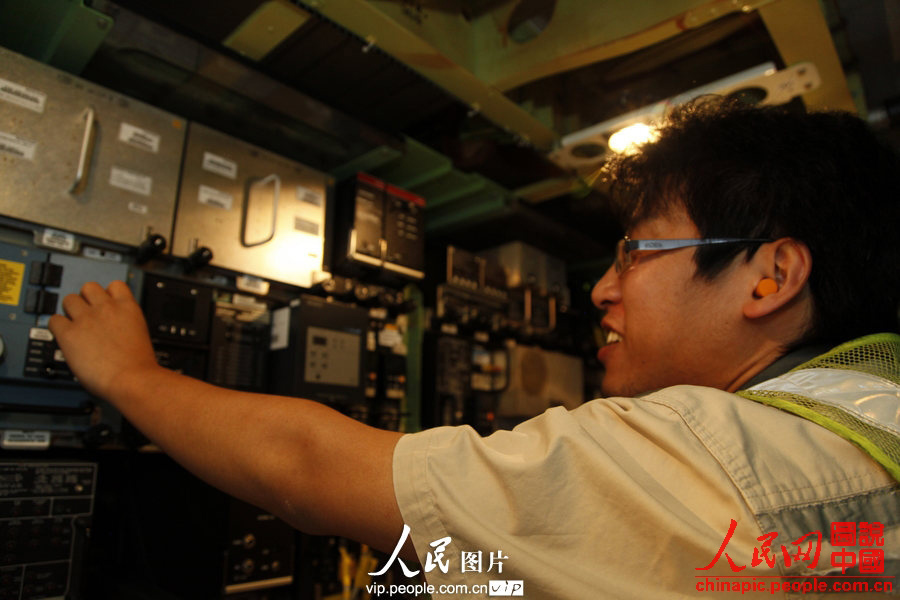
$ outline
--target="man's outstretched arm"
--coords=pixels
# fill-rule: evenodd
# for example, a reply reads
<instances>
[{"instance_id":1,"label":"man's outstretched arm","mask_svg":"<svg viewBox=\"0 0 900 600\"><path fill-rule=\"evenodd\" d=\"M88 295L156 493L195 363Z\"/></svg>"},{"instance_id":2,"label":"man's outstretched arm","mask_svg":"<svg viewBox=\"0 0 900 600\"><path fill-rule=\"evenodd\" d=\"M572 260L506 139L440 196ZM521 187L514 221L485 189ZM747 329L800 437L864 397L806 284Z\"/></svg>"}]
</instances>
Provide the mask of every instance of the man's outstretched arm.
<instances>
[{"instance_id":1,"label":"man's outstretched arm","mask_svg":"<svg viewBox=\"0 0 900 600\"><path fill-rule=\"evenodd\" d=\"M392 451L401 434L372 428L315 402L294 398L248 393L219 388L160 367L156 361L143 315L125 282L113 282L106 290L94 282L84 285L80 295L69 295L62 301L66 316L54 315L49 324L70 367L88 391L112 403L149 438L179 463L215 487L272 512L303 532L348 536L388 552L395 546L403 527L392 484Z\"/></svg>"}]
</instances>

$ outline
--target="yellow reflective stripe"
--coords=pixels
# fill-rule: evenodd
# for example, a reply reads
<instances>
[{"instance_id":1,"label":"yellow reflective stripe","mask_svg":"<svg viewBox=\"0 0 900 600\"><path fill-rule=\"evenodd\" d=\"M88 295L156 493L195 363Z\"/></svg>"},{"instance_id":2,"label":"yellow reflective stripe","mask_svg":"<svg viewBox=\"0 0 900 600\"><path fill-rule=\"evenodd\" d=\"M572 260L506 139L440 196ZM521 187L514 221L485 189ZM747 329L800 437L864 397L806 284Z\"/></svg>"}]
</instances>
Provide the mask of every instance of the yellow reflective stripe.
<instances>
[{"instance_id":1,"label":"yellow reflective stripe","mask_svg":"<svg viewBox=\"0 0 900 600\"><path fill-rule=\"evenodd\" d=\"M747 391L739 391L738 395L797 415L813 422L829 430L856 445L886 469L895 480L900 481L900 463L877 444L864 435L807 407L802 406L785 398L774 396L762 395ZM858 421L855 417L842 411L845 416L851 420ZM805 400L817 405L819 404L805 397ZM879 430L889 435L893 435L883 430Z\"/></svg>"},{"instance_id":2,"label":"yellow reflective stripe","mask_svg":"<svg viewBox=\"0 0 900 600\"><path fill-rule=\"evenodd\" d=\"M790 380L790 374L809 369L833 369L846 372L851 379L856 372L860 377L873 376L900 386L900 335L892 333L880 333L866 336L846 342L788 372L780 383L777 377L747 390L737 392L740 396L790 412L826 428L858 446L886 469L894 479L900 481L900 437L882 420L868 421L861 419L839 401L833 403L817 400L802 394L779 388L779 384L786 386Z\"/></svg>"}]
</instances>

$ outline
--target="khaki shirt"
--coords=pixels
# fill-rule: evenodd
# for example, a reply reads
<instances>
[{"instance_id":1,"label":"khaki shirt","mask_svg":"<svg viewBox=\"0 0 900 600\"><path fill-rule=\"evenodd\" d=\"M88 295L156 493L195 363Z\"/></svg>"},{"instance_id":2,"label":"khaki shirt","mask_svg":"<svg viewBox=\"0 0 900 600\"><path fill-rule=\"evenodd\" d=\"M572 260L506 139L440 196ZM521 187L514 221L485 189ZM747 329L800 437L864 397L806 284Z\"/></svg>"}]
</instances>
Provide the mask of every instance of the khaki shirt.
<instances>
[{"instance_id":1,"label":"khaki shirt","mask_svg":"<svg viewBox=\"0 0 900 600\"><path fill-rule=\"evenodd\" d=\"M900 488L879 465L846 440L803 418L711 388L677 385L640 398L600 398L571 411L557 407L513 429L482 438L469 427L442 427L404 436L396 447L393 464L395 493L422 565L440 548L447 572L436 566L425 576L436 588L434 598L489 598L481 586L500 581L521 582L526 599L707 597L790 598L802 596L771 591L780 574L834 574L829 543L831 521L877 521L885 524L885 555L900 560ZM823 536L816 570L796 559L789 570L783 564L781 545L796 553L792 542L818 530ZM777 565L751 565L763 544L758 537L777 532L771 547ZM709 570L729 531L734 520L735 526L722 555ZM844 600L862 595L843 593L825 596ZM897 563L890 562L884 574L897 576ZM743 593L731 590L734 583L752 587Z\"/></svg>"}]
</instances>

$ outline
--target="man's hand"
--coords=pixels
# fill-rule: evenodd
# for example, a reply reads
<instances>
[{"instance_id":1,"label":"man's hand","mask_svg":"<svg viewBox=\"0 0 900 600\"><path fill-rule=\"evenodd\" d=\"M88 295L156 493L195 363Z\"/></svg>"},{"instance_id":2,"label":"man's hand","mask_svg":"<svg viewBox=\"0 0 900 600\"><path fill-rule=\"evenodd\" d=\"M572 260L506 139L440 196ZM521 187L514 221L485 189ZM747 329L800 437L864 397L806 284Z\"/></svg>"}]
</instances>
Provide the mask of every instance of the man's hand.
<instances>
[{"instance_id":1,"label":"man's hand","mask_svg":"<svg viewBox=\"0 0 900 600\"><path fill-rule=\"evenodd\" d=\"M128 286L123 281L115 281L105 290L97 283L87 283L82 287L80 295L72 294L63 298L62 305L66 315L55 315L50 318L49 327L56 339L68 364L83 386L95 395L108 399L115 393L117 382L126 376L133 376L148 369L158 368L144 317Z\"/></svg>"}]
</instances>

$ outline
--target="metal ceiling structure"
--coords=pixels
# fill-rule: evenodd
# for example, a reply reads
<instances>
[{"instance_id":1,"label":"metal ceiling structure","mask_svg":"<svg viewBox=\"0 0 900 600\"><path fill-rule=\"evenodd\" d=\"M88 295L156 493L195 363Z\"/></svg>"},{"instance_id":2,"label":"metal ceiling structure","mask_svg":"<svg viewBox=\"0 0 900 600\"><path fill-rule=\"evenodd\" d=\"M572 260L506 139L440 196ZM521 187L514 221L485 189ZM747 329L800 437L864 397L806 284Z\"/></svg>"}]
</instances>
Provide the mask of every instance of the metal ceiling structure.
<instances>
[{"instance_id":1,"label":"metal ceiling structure","mask_svg":"<svg viewBox=\"0 0 900 600\"><path fill-rule=\"evenodd\" d=\"M409 9L413 3L384 0L356 1L303 0L303 4L317 11L415 70L494 122L517 134L524 141L547 151L558 139L558 134L525 109L512 104L505 93L520 86L558 74L636 52L696 30L730 15L758 13L786 65L804 61L814 61L823 76L824 85L804 99L811 108L821 107L855 109L830 32L818 0L669 0L643 3L587 2L580 0L549 0L532 4L554 5L550 22L533 40L520 44L510 39L508 22L512 11L523 2L503 2L490 12L468 20L461 11L429 10L424 2L415 13ZM797 26L803 24L802 35L798 35Z\"/></svg>"}]
</instances>

